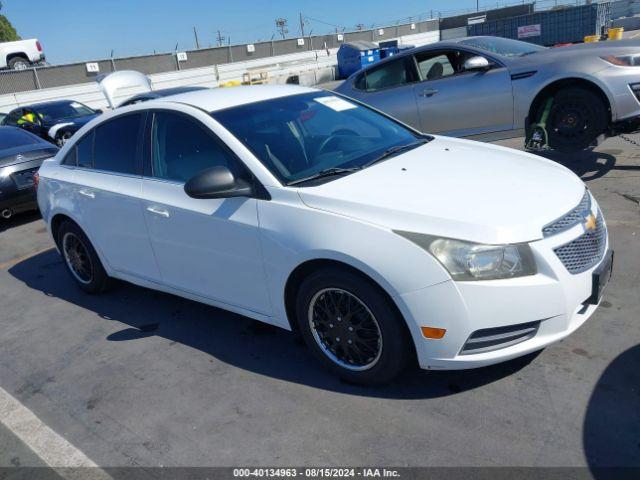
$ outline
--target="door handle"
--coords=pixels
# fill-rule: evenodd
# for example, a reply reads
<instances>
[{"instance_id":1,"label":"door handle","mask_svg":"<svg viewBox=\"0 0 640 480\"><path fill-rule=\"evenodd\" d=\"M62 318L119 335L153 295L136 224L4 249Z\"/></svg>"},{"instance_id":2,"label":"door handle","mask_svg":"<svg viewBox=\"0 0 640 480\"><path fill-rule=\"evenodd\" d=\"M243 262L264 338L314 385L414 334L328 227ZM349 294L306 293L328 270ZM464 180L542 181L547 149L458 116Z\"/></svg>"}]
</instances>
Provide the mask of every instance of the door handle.
<instances>
[{"instance_id":1,"label":"door handle","mask_svg":"<svg viewBox=\"0 0 640 480\"><path fill-rule=\"evenodd\" d=\"M420 96L425 97L430 97L438 93L438 90L436 89L430 89L432 88L423 90Z\"/></svg>"},{"instance_id":2,"label":"door handle","mask_svg":"<svg viewBox=\"0 0 640 480\"><path fill-rule=\"evenodd\" d=\"M89 198L95 198L95 193L89 190L84 189L80 189L78 192L79 194Z\"/></svg>"},{"instance_id":3,"label":"door handle","mask_svg":"<svg viewBox=\"0 0 640 480\"><path fill-rule=\"evenodd\" d=\"M156 207L151 206L146 208L147 211L155 215L160 216L165 218L169 218L170 215L168 210L163 209Z\"/></svg>"}]
</instances>

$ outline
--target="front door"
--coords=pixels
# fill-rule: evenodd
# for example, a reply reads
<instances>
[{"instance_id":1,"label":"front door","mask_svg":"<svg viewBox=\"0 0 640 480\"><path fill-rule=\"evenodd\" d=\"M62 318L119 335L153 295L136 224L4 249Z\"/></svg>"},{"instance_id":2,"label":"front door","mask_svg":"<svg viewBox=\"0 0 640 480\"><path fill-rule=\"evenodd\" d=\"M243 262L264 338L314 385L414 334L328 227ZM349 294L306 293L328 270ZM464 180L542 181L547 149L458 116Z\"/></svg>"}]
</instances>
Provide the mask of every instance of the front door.
<instances>
[{"instance_id":1,"label":"front door","mask_svg":"<svg viewBox=\"0 0 640 480\"><path fill-rule=\"evenodd\" d=\"M150 238L160 270L162 282L171 287L227 304L266 314L271 310L268 296L260 243L256 198L194 199L184 193L184 183L200 171L218 165L226 166L237 173L244 167L223 143L205 126L187 115L169 111L157 111L154 115L151 131L151 168L143 182L142 191L143 205Z\"/></svg>"},{"instance_id":2,"label":"front door","mask_svg":"<svg viewBox=\"0 0 640 480\"><path fill-rule=\"evenodd\" d=\"M461 50L449 50L445 51L425 51L415 55L417 65L421 81L414 85L415 94L422 128L425 132L449 135L458 137L511 130L513 126L513 98L510 74L506 68L494 62L489 70L464 71L464 59L474 55Z\"/></svg>"}]
</instances>

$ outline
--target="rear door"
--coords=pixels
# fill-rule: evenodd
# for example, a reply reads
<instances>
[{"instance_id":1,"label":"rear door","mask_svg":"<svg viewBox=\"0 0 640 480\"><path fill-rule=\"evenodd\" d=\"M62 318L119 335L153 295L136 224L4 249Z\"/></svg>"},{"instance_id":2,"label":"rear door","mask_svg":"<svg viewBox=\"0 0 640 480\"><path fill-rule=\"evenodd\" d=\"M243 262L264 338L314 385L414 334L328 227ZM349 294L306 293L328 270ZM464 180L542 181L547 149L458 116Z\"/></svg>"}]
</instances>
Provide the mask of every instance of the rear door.
<instances>
[{"instance_id":1,"label":"rear door","mask_svg":"<svg viewBox=\"0 0 640 480\"><path fill-rule=\"evenodd\" d=\"M417 129L421 127L413 84L417 80L412 56L397 58L365 71L355 78L348 95L361 101Z\"/></svg>"},{"instance_id":2,"label":"rear door","mask_svg":"<svg viewBox=\"0 0 640 480\"><path fill-rule=\"evenodd\" d=\"M477 54L461 49L422 51L414 55L420 80L414 87L422 131L455 136L464 136L511 130L513 126L513 98L510 74L507 68L488 57L491 67L487 70L465 71L463 66L466 59Z\"/></svg>"},{"instance_id":3,"label":"rear door","mask_svg":"<svg viewBox=\"0 0 640 480\"><path fill-rule=\"evenodd\" d=\"M184 183L204 169L216 166L225 166L239 174L246 168L224 143L205 125L189 115L171 110L155 111L147 142L151 146L142 191L144 213L150 237L164 284L176 289L230 305L266 314L271 311L260 243L256 198L197 199L189 197L184 190Z\"/></svg>"},{"instance_id":4,"label":"rear door","mask_svg":"<svg viewBox=\"0 0 640 480\"><path fill-rule=\"evenodd\" d=\"M74 180L76 184L75 198L81 214L82 226L88 230L88 236L113 270L152 281L159 281L158 268L150 245L140 198L142 183L142 166L141 153L146 113L133 113L116 117L101 124L82 138L75 146L75 158L70 161L76 165Z\"/></svg>"}]
</instances>

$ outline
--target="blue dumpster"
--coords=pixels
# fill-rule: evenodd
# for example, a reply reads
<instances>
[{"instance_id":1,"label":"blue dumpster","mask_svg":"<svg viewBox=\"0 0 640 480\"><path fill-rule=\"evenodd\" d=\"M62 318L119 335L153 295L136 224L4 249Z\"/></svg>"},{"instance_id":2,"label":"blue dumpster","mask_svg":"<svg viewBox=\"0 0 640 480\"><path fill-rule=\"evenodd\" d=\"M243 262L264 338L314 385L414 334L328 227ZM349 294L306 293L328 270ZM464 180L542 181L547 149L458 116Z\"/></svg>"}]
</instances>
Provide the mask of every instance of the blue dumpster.
<instances>
[{"instance_id":1,"label":"blue dumpster","mask_svg":"<svg viewBox=\"0 0 640 480\"><path fill-rule=\"evenodd\" d=\"M382 59L393 56L399 53L416 47L412 45L401 45L399 46L395 46L380 48L380 58Z\"/></svg>"},{"instance_id":2,"label":"blue dumpster","mask_svg":"<svg viewBox=\"0 0 640 480\"><path fill-rule=\"evenodd\" d=\"M337 53L338 63L338 71L340 78L345 78L364 67L380 60L380 49L375 43L366 41L355 41L342 44Z\"/></svg>"}]
</instances>

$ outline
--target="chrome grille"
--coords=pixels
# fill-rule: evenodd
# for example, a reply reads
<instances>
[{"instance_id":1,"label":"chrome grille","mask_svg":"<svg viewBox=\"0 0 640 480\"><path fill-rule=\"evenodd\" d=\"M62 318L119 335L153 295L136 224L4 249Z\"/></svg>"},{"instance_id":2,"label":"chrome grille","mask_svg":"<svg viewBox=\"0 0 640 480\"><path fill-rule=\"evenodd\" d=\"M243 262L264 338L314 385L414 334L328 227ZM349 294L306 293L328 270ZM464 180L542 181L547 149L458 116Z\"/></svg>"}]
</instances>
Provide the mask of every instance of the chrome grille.
<instances>
[{"instance_id":1,"label":"chrome grille","mask_svg":"<svg viewBox=\"0 0 640 480\"><path fill-rule=\"evenodd\" d=\"M601 212L598 210L596 220L596 229L586 232L572 241L553 250L570 273L575 274L583 272L596 265L604 256L606 245L607 232Z\"/></svg>"},{"instance_id":2,"label":"chrome grille","mask_svg":"<svg viewBox=\"0 0 640 480\"><path fill-rule=\"evenodd\" d=\"M589 192L585 189L585 193L580 202L576 207L558 219L542 228L543 236L546 237L555 235L569 229L583 222L586 212L591 210L591 198Z\"/></svg>"}]
</instances>

